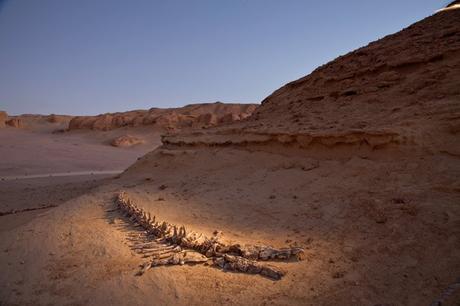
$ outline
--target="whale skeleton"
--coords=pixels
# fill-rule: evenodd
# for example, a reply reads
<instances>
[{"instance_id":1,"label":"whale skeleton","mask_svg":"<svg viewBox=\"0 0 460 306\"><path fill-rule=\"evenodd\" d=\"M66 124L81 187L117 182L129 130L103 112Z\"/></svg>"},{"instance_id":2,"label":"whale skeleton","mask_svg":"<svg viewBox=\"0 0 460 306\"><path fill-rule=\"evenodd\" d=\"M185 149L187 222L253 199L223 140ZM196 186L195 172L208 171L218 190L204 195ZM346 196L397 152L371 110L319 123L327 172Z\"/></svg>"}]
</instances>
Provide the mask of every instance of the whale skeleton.
<instances>
[{"instance_id":1,"label":"whale skeleton","mask_svg":"<svg viewBox=\"0 0 460 306\"><path fill-rule=\"evenodd\" d=\"M169 265L198 264L209 264L225 271L232 271L253 274L259 274L274 280L280 280L287 272L265 262L270 260L287 261L298 261L304 259L304 250L299 247L274 248L269 246L255 245L226 244L221 241L217 231L213 237L207 237L202 234L190 231L183 226L174 225L158 219L138 206L129 197L127 193L122 191L116 194L115 203L120 212L124 214L130 224L141 229L137 232L129 235L133 251L140 254L145 258L149 258L149 261L141 265L141 270L137 273L140 275L154 266Z\"/></svg>"}]
</instances>

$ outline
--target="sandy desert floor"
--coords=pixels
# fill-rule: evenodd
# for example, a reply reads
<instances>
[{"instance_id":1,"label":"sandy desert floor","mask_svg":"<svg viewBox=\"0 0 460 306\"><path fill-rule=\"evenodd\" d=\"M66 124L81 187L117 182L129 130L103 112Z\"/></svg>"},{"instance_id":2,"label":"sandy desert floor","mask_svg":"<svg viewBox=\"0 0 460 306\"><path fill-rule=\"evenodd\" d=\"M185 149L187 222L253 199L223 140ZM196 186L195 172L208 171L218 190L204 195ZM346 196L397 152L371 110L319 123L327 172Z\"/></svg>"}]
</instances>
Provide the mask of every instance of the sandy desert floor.
<instances>
[{"instance_id":1,"label":"sandy desert floor","mask_svg":"<svg viewBox=\"0 0 460 306\"><path fill-rule=\"evenodd\" d=\"M103 182L105 178L109 177L121 172L138 158L159 144L159 134L140 129L133 132L148 139L147 143L131 148L116 148L108 145L110 139L124 133L123 131L109 132L91 132L51 133L57 127L49 124L32 125L32 129L22 129L10 128L2 129L0 133L0 213L6 213L16 210L32 209L44 206L56 206L82 194ZM38 210L15 214L4 215L0 229L8 229L10 224L14 225L24 223L44 211Z\"/></svg>"},{"instance_id":2,"label":"sandy desert floor","mask_svg":"<svg viewBox=\"0 0 460 306\"><path fill-rule=\"evenodd\" d=\"M75 132L54 134L47 130L20 130L7 128L1 131L0 192L0 295L1 305L87 305L106 304L129 305L204 305L227 304L254 305L427 305L458 279L459 264L460 210L458 157L447 154L423 155L402 151L397 145L374 150L366 145L341 145L330 148L317 145L306 150L281 144L220 146L190 145L180 146L172 144L160 147L159 133L142 130L118 130L114 132ZM256 275L227 272L206 265L157 267L140 276L135 276L145 259L131 249L129 239L137 231L115 208L113 196L123 190L140 205L159 218L209 235L216 230L222 231L224 241L284 247L288 244L305 248L305 260L298 262L274 263L288 273L281 281L275 281ZM145 144L129 148L110 147L108 140L128 132L148 140ZM459 298L458 292L444 305L454 305ZM123 174L98 174L107 170L117 172L127 168Z\"/></svg>"},{"instance_id":3,"label":"sandy desert floor","mask_svg":"<svg viewBox=\"0 0 460 306\"><path fill-rule=\"evenodd\" d=\"M373 152L366 147L360 148L339 147L326 153L321 146L308 152L280 146L267 148L258 146L216 148L164 146L144 156L120 176L78 176L2 181L2 209L37 207L47 203L57 204L56 208L2 216L0 239L1 288L0 299L5 305L38 305L55 304L66 305L107 304L130 305L204 305L227 304L256 305L427 305L458 277L459 265L459 187L455 175L441 175L452 165L451 156L432 156L434 160L407 158L396 149ZM157 267L140 276L136 276L139 266L146 260L129 248L129 236L137 231L114 208L113 195L122 190L159 218L208 234L220 229L226 241L265 244L276 246L299 245L305 248L306 260L299 262L275 264L289 273L281 280L275 281L263 277L222 271L208 265ZM443 180L431 181L429 173ZM458 295L450 298L454 306Z\"/></svg>"},{"instance_id":4,"label":"sandy desert floor","mask_svg":"<svg viewBox=\"0 0 460 306\"><path fill-rule=\"evenodd\" d=\"M131 134L138 135L146 139L146 143L128 148L119 148L110 146L110 141L117 136L126 134L126 130L120 129L108 132L94 131L76 131L54 134L47 130L29 130L6 128L1 131L0 136L0 177L72 172L87 171L107 171L122 170L133 163L136 159L160 144L160 138L159 133L151 132L144 128L130 129Z\"/></svg>"}]
</instances>

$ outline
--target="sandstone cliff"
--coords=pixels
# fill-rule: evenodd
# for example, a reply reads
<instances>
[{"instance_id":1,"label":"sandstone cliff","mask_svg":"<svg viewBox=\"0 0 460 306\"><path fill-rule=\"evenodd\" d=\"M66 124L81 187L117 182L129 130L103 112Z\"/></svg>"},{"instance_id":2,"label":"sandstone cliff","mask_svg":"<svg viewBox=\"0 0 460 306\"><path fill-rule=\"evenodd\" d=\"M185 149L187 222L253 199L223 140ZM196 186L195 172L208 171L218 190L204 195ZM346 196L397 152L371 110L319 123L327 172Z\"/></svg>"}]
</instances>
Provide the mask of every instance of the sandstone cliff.
<instances>
[{"instance_id":1,"label":"sandstone cliff","mask_svg":"<svg viewBox=\"0 0 460 306\"><path fill-rule=\"evenodd\" d=\"M178 108L165 109L153 108L149 110L140 110L117 113L102 114L97 116L78 116L73 118L69 124L69 130L81 129L104 130L110 130L126 126L136 127L137 126L150 125L169 130L174 130L186 128L198 128L214 126L218 124L231 123L249 117L257 106L253 104L226 104L218 102L217 103L201 104L193 104Z\"/></svg>"}]
</instances>

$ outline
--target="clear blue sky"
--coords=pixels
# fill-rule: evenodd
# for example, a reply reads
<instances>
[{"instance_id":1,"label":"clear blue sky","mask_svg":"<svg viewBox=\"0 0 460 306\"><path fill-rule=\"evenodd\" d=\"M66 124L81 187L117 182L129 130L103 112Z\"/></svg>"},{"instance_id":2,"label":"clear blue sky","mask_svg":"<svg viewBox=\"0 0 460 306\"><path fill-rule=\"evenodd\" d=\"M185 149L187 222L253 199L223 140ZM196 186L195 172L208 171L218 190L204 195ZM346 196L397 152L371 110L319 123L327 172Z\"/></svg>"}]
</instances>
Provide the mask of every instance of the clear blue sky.
<instances>
[{"instance_id":1,"label":"clear blue sky","mask_svg":"<svg viewBox=\"0 0 460 306\"><path fill-rule=\"evenodd\" d=\"M94 114L143 108L180 106L191 103L220 101L229 102L258 102L284 84L309 73L316 67L367 43L399 30L429 15L449 2L436 0L390 0L380 1L368 0L338 1L242 0L201 0L165 1L144 0L0 0L0 108L12 114L35 113Z\"/></svg>"}]
</instances>

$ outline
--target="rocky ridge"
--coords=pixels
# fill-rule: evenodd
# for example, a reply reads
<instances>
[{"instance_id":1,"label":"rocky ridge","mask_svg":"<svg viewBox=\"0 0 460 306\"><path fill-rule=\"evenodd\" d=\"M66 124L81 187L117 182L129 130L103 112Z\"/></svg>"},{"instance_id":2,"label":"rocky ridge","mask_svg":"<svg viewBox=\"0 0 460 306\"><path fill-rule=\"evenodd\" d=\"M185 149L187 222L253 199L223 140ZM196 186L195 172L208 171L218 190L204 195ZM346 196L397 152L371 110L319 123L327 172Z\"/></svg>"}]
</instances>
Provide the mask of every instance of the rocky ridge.
<instances>
[{"instance_id":1,"label":"rocky ridge","mask_svg":"<svg viewBox=\"0 0 460 306\"><path fill-rule=\"evenodd\" d=\"M83 129L100 130L111 130L123 127L154 126L171 131L179 130L185 128L201 128L213 126L220 124L226 124L241 120L249 117L256 108L256 104L230 104L217 102L215 103L191 104L180 108L162 109L158 108L153 108L149 110L139 110L117 113L102 114L97 116L78 116L73 118L69 124L69 130Z\"/></svg>"}]
</instances>

